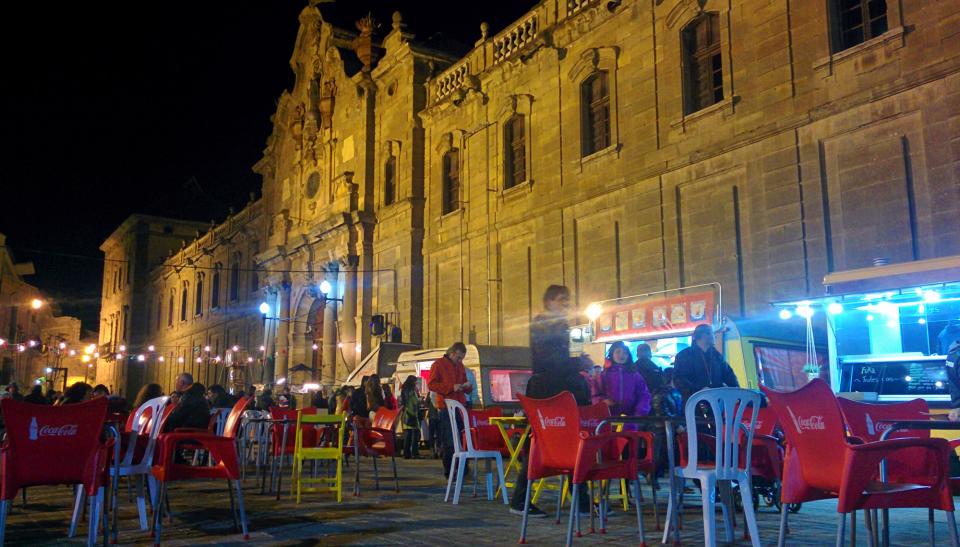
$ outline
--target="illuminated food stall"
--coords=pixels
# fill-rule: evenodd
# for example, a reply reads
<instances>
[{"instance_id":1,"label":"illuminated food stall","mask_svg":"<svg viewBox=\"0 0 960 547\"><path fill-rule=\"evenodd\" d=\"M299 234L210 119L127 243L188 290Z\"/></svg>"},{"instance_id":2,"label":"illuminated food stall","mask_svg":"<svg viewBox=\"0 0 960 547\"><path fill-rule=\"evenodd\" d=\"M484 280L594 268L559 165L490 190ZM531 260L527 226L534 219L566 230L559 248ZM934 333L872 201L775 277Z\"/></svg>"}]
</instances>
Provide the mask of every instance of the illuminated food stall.
<instances>
[{"instance_id":1,"label":"illuminated food stall","mask_svg":"<svg viewBox=\"0 0 960 547\"><path fill-rule=\"evenodd\" d=\"M951 341L960 339L960 256L896 264L877 266L828 274L824 279L827 296L803 301L777 303L781 318L786 321L802 321L805 314L822 317L827 325L831 384L834 390L852 398L867 400L896 401L923 398L933 406L945 406L949 398L944 356Z\"/></svg>"}]
</instances>

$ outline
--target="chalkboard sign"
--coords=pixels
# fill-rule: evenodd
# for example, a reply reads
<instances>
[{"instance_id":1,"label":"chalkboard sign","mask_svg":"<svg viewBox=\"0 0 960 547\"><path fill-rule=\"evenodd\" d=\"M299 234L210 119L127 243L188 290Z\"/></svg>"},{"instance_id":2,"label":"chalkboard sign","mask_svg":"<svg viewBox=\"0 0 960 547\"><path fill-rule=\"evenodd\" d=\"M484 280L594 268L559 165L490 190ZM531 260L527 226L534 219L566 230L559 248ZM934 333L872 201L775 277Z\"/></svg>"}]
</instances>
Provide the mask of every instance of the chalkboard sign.
<instances>
[{"instance_id":1,"label":"chalkboard sign","mask_svg":"<svg viewBox=\"0 0 960 547\"><path fill-rule=\"evenodd\" d=\"M944 360L936 360L918 359L913 360L863 363L843 363L841 373L841 390L857 392L876 392L880 395L898 395L919 396L944 395L948 393L948 382Z\"/></svg>"}]
</instances>

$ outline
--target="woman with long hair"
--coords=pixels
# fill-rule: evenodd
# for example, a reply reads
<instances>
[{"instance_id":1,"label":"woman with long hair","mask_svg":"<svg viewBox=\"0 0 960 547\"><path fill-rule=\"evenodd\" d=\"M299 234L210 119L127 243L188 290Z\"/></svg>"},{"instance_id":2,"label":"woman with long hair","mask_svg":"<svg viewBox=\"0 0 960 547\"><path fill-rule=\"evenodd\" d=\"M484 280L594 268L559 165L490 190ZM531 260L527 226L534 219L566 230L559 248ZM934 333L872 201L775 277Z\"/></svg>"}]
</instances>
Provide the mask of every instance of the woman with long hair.
<instances>
[{"instance_id":1,"label":"woman with long hair","mask_svg":"<svg viewBox=\"0 0 960 547\"><path fill-rule=\"evenodd\" d=\"M419 394L417 390L417 376L409 375L401 386L400 395L400 402L402 410L402 418L404 437L403 457L406 459L419 458L420 416L421 412Z\"/></svg>"},{"instance_id":2,"label":"woman with long hair","mask_svg":"<svg viewBox=\"0 0 960 547\"><path fill-rule=\"evenodd\" d=\"M77 382L68 387L64 394L56 404L56 406L60 406L85 402L91 398L93 387L84 382Z\"/></svg>"},{"instance_id":3,"label":"woman with long hair","mask_svg":"<svg viewBox=\"0 0 960 547\"><path fill-rule=\"evenodd\" d=\"M612 365L602 373L601 381L604 399L610 408L611 415L646 416L650 411L651 395L643 378L633 361L630 350L621 340L611 345L607 357Z\"/></svg>"},{"instance_id":4,"label":"woman with long hair","mask_svg":"<svg viewBox=\"0 0 960 547\"><path fill-rule=\"evenodd\" d=\"M141 387L136 396L132 408L134 412L137 409L146 402L155 398L163 396L163 391L161 385L154 383L150 383Z\"/></svg>"},{"instance_id":5,"label":"woman with long hair","mask_svg":"<svg viewBox=\"0 0 960 547\"><path fill-rule=\"evenodd\" d=\"M367 409L372 419L377 410L382 406L385 406L384 395L380 382L380 379L377 373L369 376L364 387L367 405Z\"/></svg>"}]
</instances>

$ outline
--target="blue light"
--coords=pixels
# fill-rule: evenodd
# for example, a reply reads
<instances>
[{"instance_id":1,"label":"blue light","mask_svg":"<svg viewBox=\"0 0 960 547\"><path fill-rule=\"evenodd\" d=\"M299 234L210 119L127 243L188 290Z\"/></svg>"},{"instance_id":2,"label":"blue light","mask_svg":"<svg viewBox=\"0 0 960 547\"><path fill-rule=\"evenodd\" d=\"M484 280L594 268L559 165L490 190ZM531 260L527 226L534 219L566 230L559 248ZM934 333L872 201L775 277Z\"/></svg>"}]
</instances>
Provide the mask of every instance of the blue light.
<instances>
[{"instance_id":1,"label":"blue light","mask_svg":"<svg viewBox=\"0 0 960 547\"><path fill-rule=\"evenodd\" d=\"M270 306L266 302L262 302L259 306L259 310L261 314L266 315L268 315L270 311Z\"/></svg>"}]
</instances>

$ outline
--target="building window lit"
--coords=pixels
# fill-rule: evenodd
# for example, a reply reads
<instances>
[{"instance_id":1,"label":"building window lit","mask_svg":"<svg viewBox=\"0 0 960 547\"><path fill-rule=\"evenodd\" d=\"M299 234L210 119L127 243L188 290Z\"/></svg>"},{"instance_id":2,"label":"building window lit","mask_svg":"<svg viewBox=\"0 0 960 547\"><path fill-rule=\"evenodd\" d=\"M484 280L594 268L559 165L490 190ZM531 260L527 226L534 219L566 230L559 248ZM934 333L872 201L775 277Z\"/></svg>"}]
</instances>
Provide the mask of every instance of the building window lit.
<instances>
[{"instance_id":1,"label":"building window lit","mask_svg":"<svg viewBox=\"0 0 960 547\"><path fill-rule=\"evenodd\" d=\"M707 13L691 21L682 31L684 106L686 115L695 112L717 103L723 100L723 83L721 50L719 26L719 17L713 13Z\"/></svg>"},{"instance_id":2,"label":"building window lit","mask_svg":"<svg viewBox=\"0 0 960 547\"><path fill-rule=\"evenodd\" d=\"M504 189L511 188L526 181L526 156L524 116L520 114L515 114L506 122L504 132L504 141L505 145L504 156L505 160L504 165Z\"/></svg>"},{"instance_id":3,"label":"building window lit","mask_svg":"<svg viewBox=\"0 0 960 547\"><path fill-rule=\"evenodd\" d=\"M831 10L830 17L832 40L832 48L834 53L850 48L885 33L888 29L886 0L830 0Z\"/></svg>"},{"instance_id":4,"label":"building window lit","mask_svg":"<svg viewBox=\"0 0 960 547\"><path fill-rule=\"evenodd\" d=\"M384 206L390 205L395 201L396 195L396 157L392 155L386 160L384 171L384 196L383 200Z\"/></svg>"},{"instance_id":5,"label":"building window lit","mask_svg":"<svg viewBox=\"0 0 960 547\"><path fill-rule=\"evenodd\" d=\"M582 155L586 156L607 148L610 144L610 97L608 75L608 71L597 71L587 78L581 85L582 131Z\"/></svg>"},{"instance_id":6,"label":"building window lit","mask_svg":"<svg viewBox=\"0 0 960 547\"><path fill-rule=\"evenodd\" d=\"M454 148L446 152L443 157L443 167L442 172L443 176L442 195L442 213L447 214L456 211L460 209L460 172L459 149Z\"/></svg>"}]
</instances>

